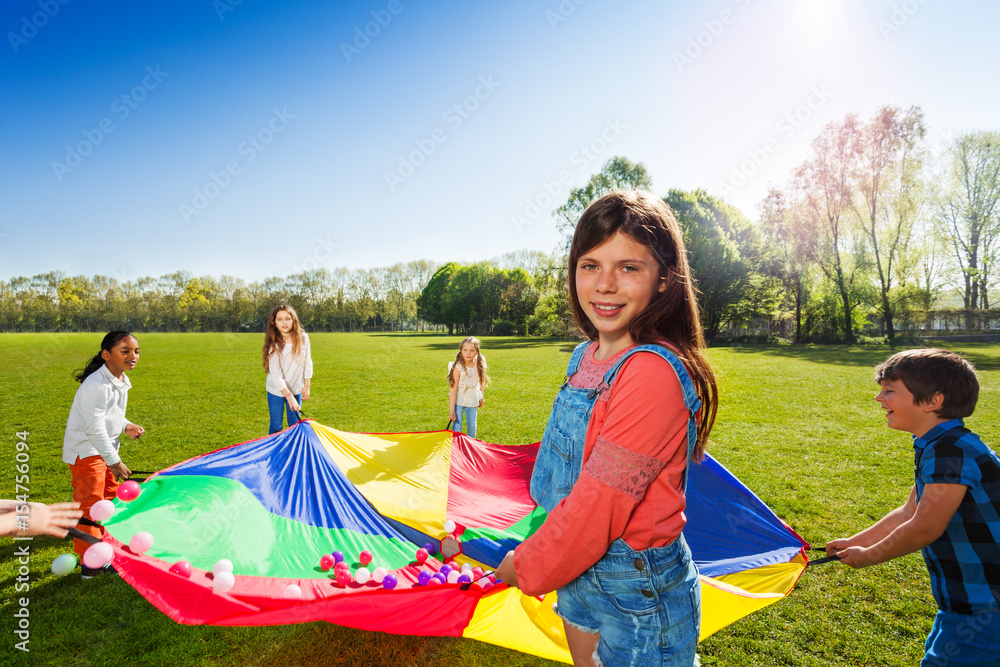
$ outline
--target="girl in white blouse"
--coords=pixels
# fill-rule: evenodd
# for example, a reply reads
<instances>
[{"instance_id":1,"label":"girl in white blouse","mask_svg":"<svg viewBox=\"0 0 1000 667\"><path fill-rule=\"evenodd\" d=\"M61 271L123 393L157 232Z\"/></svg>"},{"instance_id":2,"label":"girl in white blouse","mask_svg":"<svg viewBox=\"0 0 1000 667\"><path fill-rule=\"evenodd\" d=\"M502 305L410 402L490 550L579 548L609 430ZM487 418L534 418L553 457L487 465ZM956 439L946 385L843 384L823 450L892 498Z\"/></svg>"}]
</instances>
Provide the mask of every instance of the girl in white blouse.
<instances>
[{"instance_id":1,"label":"girl in white blouse","mask_svg":"<svg viewBox=\"0 0 1000 667\"><path fill-rule=\"evenodd\" d=\"M469 437L475 437L477 429L477 409L484 404L483 391L491 380L487 374L487 365L484 357L480 352L480 341L474 337L469 337L463 340L454 362L450 362L448 378L450 387L449 403L451 430L460 432L462 427L462 416L465 415L466 431Z\"/></svg>"},{"instance_id":2,"label":"girl in white blouse","mask_svg":"<svg viewBox=\"0 0 1000 667\"><path fill-rule=\"evenodd\" d=\"M310 397L310 382L313 372L309 338L300 325L296 311L290 305L280 304L273 309L268 320L263 349L263 366L266 373L266 392L270 418L269 433L273 434L282 430L283 412L287 412L288 427L297 423L302 401Z\"/></svg>"}]
</instances>

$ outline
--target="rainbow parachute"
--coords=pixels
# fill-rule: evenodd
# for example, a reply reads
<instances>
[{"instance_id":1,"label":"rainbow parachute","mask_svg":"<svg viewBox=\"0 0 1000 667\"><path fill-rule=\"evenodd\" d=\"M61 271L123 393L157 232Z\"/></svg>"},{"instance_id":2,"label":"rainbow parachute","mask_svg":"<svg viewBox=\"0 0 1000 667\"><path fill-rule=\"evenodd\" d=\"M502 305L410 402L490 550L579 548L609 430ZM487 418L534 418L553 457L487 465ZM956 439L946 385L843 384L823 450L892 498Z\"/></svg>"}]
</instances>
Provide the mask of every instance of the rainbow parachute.
<instances>
[{"instance_id":1,"label":"rainbow parachute","mask_svg":"<svg viewBox=\"0 0 1000 667\"><path fill-rule=\"evenodd\" d=\"M199 456L150 476L136 501L117 504L115 515L105 522L107 540L115 549L114 563L123 578L160 610L181 624L266 625L324 620L342 625L399 634L469 637L559 661L571 662L559 619L552 610L555 593L541 600L500 585L487 589L459 584L419 585L420 569L438 570L441 561L414 562L418 547L445 538L444 522L454 521L462 549L454 561L495 567L506 553L533 532L546 517L527 492L537 445L507 446L488 444L451 432L368 434L340 432L307 419L280 433ZM703 577L702 638L788 594L806 566L805 542L720 464L710 458L690 470L686 536ZM375 554L370 568L382 566L398 577L398 585L390 591L375 583L338 585L330 572L318 567L321 556L337 550L346 554L353 570L363 549ZM222 557L234 563L235 585L226 593L213 593L211 568ZM154 547L140 556L125 546L141 530L154 534ZM190 562L195 568L190 578L168 571L179 559ZM287 585L296 584L303 592L299 599L284 598Z\"/></svg>"}]
</instances>

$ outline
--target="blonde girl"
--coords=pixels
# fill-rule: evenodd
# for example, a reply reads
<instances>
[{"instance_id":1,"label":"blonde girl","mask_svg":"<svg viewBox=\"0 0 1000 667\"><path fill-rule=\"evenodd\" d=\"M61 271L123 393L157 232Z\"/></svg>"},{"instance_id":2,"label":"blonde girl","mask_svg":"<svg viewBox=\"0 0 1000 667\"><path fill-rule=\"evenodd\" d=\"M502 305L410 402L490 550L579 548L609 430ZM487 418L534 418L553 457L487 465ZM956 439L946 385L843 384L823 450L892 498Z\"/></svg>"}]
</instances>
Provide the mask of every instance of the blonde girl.
<instances>
[{"instance_id":1,"label":"blonde girl","mask_svg":"<svg viewBox=\"0 0 1000 667\"><path fill-rule=\"evenodd\" d=\"M454 361L449 363L448 379L450 388L449 395L449 417L451 424L451 430L461 432L462 420L463 413L465 418L467 436L475 438L477 429L477 410L484 405L483 391L491 381L487 373L487 365L484 357L480 351L480 341L474 337L467 337L462 343Z\"/></svg>"},{"instance_id":2,"label":"blonde girl","mask_svg":"<svg viewBox=\"0 0 1000 667\"><path fill-rule=\"evenodd\" d=\"M309 337L301 327L296 311L290 305L280 304L272 310L268 320L263 349L263 367L266 373L266 392L270 419L269 430L271 434L282 430L283 412L287 412L288 427L297 423L302 401L310 397L310 382L313 372Z\"/></svg>"}]
</instances>

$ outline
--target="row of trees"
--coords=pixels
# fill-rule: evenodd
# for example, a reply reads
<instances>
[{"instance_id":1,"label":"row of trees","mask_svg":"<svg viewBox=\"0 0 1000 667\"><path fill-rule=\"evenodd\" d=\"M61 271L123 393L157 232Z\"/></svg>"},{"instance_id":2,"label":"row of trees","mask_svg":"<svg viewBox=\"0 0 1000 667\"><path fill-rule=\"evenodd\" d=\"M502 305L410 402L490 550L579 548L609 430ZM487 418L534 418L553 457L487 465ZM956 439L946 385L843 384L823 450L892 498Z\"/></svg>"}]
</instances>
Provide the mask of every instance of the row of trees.
<instances>
[{"instance_id":1,"label":"row of trees","mask_svg":"<svg viewBox=\"0 0 1000 667\"><path fill-rule=\"evenodd\" d=\"M274 304L285 302L296 308L305 327L310 330L339 331L398 329L415 321L417 295L437 268L433 263L423 260L383 268L352 270L342 268L313 270L284 278L274 278L248 283L236 277L197 277L187 272L122 281L106 276L69 276L57 271L29 278L19 277L0 283L0 331L101 331L111 329L142 331L261 331Z\"/></svg>"}]
</instances>

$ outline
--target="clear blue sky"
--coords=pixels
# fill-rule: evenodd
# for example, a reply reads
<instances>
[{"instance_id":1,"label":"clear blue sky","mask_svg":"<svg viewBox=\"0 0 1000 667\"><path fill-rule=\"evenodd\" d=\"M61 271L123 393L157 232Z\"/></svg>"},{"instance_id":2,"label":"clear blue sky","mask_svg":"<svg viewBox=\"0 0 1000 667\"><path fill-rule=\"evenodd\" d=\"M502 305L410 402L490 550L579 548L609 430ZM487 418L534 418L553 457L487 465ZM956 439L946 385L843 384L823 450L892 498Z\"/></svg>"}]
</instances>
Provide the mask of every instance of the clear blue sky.
<instances>
[{"instance_id":1,"label":"clear blue sky","mask_svg":"<svg viewBox=\"0 0 1000 667\"><path fill-rule=\"evenodd\" d=\"M417 259L476 261L519 249L552 250L559 240L550 212L615 154L646 164L657 194L700 187L724 196L752 218L769 182L783 185L823 125L854 111L866 117L882 104L921 105L936 144L966 129L997 129L1000 109L1000 3L917 0L719 0L696 2L577 0L489 3L380 0L347 3L246 0L87 3L80 0L9 0L0 6L0 132L0 279L53 271L131 279L181 270L253 280L318 267L375 267Z\"/></svg>"}]
</instances>

